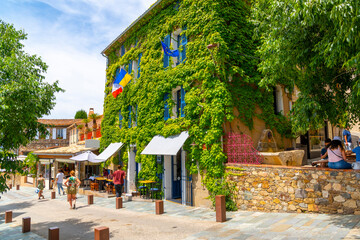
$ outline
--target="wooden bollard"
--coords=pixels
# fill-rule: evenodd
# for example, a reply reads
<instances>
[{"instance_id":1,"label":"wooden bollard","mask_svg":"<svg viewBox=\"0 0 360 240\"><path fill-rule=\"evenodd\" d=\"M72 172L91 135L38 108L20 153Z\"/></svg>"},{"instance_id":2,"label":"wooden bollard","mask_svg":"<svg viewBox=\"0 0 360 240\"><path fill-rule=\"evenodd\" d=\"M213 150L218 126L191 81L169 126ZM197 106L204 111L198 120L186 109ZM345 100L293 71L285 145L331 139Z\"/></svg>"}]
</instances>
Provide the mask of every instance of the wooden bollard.
<instances>
[{"instance_id":1,"label":"wooden bollard","mask_svg":"<svg viewBox=\"0 0 360 240\"><path fill-rule=\"evenodd\" d=\"M164 204L163 200L156 200L155 203L156 214L159 215L164 213Z\"/></svg>"},{"instance_id":2,"label":"wooden bollard","mask_svg":"<svg viewBox=\"0 0 360 240\"><path fill-rule=\"evenodd\" d=\"M29 217L25 217L23 218L22 219L22 233L30 232L31 230L31 218Z\"/></svg>"},{"instance_id":3,"label":"wooden bollard","mask_svg":"<svg viewBox=\"0 0 360 240\"><path fill-rule=\"evenodd\" d=\"M94 240L109 240L109 228L107 227L98 227L94 229L94 238L95 236Z\"/></svg>"},{"instance_id":4,"label":"wooden bollard","mask_svg":"<svg viewBox=\"0 0 360 240\"><path fill-rule=\"evenodd\" d=\"M61 239L59 237L59 228L57 227L52 227L48 229L48 240L57 240Z\"/></svg>"},{"instance_id":5,"label":"wooden bollard","mask_svg":"<svg viewBox=\"0 0 360 240\"><path fill-rule=\"evenodd\" d=\"M122 197L117 197L116 200L116 209L119 209L123 207L123 204Z\"/></svg>"},{"instance_id":6,"label":"wooden bollard","mask_svg":"<svg viewBox=\"0 0 360 240\"><path fill-rule=\"evenodd\" d=\"M5 223L11 223L12 221L12 211L6 211L5 214Z\"/></svg>"},{"instance_id":7,"label":"wooden bollard","mask_svg":"<svg viewBox=\"0 0 360 240\"><path fill-rule=\"evenodd\" d=\"M88 205L94 204L93 203L94 196L92 195L88 195Z\"/></svg>"},{"instance_id":8,"label":"wooden bollard","mask_svg":"<svg viewBox=\"0 0 360 240\"><path fill-rule=\"evenodd\" d=\"M9 189L12 189L12 184L9 184Z\"/></svg>"},{"instance_id":9,"label":"wooden bollard","mask_svg":"<svg viewBox=\"0 0 360 240\"><path fill-rule=\"evenodd\" d=\"M223 195L217 195L215 199L216 217L216 222L225 222L226 220L226 211L225 196Z\"/></svg>"},{"instance_id":10,"label":"wooden bollard","mask_svg":"<svg viewBox=\"0 0 360 240\"><path fill-rule=\"evenodd\" d=\"M16 185L16 190L20 190L20 185Z\"/></svg>"},{"instance_id":11,"label":"wooden bollard","mask_svg":"<svg viewBox=\"0 0 360 240\"><path fill-rule=\"evenodd\" d=\"M56 193L57 192L53 191L51 193L51 199L55 199L56 197Z\"/></svg>"}]
</instances>

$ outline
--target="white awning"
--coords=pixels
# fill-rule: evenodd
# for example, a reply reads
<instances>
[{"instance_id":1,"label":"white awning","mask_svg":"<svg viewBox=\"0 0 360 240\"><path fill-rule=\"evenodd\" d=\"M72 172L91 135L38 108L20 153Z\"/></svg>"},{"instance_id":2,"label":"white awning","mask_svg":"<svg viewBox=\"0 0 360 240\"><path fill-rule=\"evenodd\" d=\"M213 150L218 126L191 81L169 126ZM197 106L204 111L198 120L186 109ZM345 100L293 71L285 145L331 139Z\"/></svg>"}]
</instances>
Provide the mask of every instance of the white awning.
<instances>
[{"instance_id":1,"label":"white awning","mask_svg":"<svg viewBox=\"0 0 360 240\"><path fill-rule=\"evenodd\" d=\"M66 159L55 159L56 162L67 163L73 163L74 165L75 161L74 160Z\"/></svg>"},{"instance_id":2,"label":"white awning","mask_svg":"<svg viewBox=\"0 0 360 240\"><path fill-rule=\"evenodd\" d=\"M166 138L162 136L158 135L154 137L153 138L145 148L142 152L141 154L148 155L176 155L187 139L189 137L188 132L185 131L180 134L172 136Z\"/></svg>"},{"instance_id":3,"label":"white awning","mask_svg":"<svg viewBox=\"0 0 360 240\"><path fill-rule=\"evenodd\" d=\"M118 143L111 143L101 154L97 156L93 162L103 162L107 160L116 153L117 153L124 144L120 142Z\"/></svg>"}]
</instances>

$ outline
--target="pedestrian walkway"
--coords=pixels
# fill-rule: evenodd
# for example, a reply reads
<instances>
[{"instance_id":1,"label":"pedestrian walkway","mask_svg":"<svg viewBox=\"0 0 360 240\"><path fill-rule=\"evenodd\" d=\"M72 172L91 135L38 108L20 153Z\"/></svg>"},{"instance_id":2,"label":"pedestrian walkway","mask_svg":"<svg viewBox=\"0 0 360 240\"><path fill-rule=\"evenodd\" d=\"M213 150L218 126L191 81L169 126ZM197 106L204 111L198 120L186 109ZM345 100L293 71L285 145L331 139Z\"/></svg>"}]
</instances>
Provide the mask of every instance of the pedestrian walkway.
<instances>
[{"instance_id":1,"label":"pedestrian walkway","mask_svg":"<svg viewBox=\"0 0 360 240\"><path fill-rule=\"evenodd\" d=\"M258 239L324 239L330 240L345 239L360 239L360 216L354 215L301 214L293 213L270 213L243 211L231 212L227 212L227 222L223 223L215 223L215 212L210 209L191 207L185 206L171 202L165 200L164 205L165 215L179 221L191 221L209 223L209 227L194 233L184 239L190 240L209 239L217 240L224 239L245 239L249 240ZM44 239L36 234L29 234L24 237L21 233L21 227L11 224L4 224L3 216L2 212L0 219L0 239L4 240L17 239ZM35 188L22 187L20 191L13 190L2 195L0 202L0 206L10 204L16 201L24 201L36 199ZM124 202L123 207L128 211L143 213L147 216L153 216L155 213L155 203L150 201L135 201ZM110 209L115 209L115 198L100 198L94 197L94 207ZM87 206L87 196L78 195L77 207L81 208ZM66 196L57 196L55 200L48 201L66 201ZM45 198L50 198L50 191L45 191ZM8 238L11 236L7 233L14 233L13 238Z\"/></svg>"}]
</instances>

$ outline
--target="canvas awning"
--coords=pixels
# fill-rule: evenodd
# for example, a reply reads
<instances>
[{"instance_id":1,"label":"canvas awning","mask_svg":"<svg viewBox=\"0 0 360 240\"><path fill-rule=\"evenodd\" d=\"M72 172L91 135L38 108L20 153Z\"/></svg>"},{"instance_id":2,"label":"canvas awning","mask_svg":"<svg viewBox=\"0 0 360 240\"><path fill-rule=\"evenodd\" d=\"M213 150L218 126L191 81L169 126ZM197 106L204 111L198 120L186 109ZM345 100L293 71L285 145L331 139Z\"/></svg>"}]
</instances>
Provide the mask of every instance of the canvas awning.
<instances>
[{"instance_id":1,"label":"canvas awning","mask_svg":"<svg viewBox=\"0 0 360 240\"><path fill-rule=\"evenodd\" d=\"M116 153L117 153L124 144L120 142L118 143L111 143L101 154L97 156L93 162L103 162L107 160Z\"/></svg>"},{"instance_id":2,"label":"canvas awning","mask_svg":"<svg viewBox=\"0 0 360 240\"><path fill-rule=\"evenodd\" d=\"M186 131L177 135L171 136L166 138L162 136L158 135L154 137L153 138L145 148L142 152L141 154L148 155L176 155L183 145L189 136L187 131Z\"/></svg>"}]
</instances>

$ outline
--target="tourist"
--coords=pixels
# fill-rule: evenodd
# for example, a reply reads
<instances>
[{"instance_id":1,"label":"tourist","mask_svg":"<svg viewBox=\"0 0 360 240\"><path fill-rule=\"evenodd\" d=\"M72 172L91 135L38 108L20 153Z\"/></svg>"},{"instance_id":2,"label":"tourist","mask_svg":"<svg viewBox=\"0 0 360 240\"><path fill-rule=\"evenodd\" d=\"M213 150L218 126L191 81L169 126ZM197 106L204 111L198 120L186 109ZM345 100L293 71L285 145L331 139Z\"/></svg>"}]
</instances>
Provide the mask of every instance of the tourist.
<instances>
[{"instance_id":1,"label":"tourist","mask_svg":"<svg viewBox=\"0 0 360 240\"><path fill-rule=\"evenodd\" d=\"M61 195L60 188L62 191L64 196L65 194L62 184L63 184L63 182L64 174L61 168L60 170L59 168L58 173L56 176L56 181L59 195Z\"/></svg>"},{"instance_id":2,"label":"tourist","mask_svg":"<svg viewBox=\"0 0 360 240\"><path fill-rule=\"evenodd\" d=\"M356 162L360 162L360 147L359 146L355 147L353 150L352 148L352 152L356 154Z\"/></svg>"},{"instance_id":3,"label":"tourist","mask_svg":"<svg viewBox=\"0 0 360 240\"><path fill-rule=\"evenodd\" d=\"M70 177L66 180L64 184L67 188L67 198L70 205L70 209L75 209L76 207L76 197L77 189L80 185L80 183L81 183L79 179L75 177L75 172L72 170L70 173Z\"/></svg>"},{"instance_id":4,"label":"tourist","mask_svg":"<svg viewBox=\"0 0 360 240\"><path fill-rule=\"evenodd\" d=\"M122 193L122 189L124 184L124 180L126 176L125 172L121 170L122 168L122 166L120 164L118 167L118 170L113 173L113 182L115 186L116 196L117 197L121 197Z\"/></svg>"},{"instance_id":5,"label":"tourist","mask_svg":"<svg viewBox=\"0 0 360 240\"><path fill-rule=\"evenodd\" d=\"M329 146L328 145L327 151L321 158L323 159L328 156L328 160L324 160L322 161L327 161L328 163L329 168L336 169L351 169L352 167L350 163L346 162L346 158L345 151L342 145L341 141L339 137L335 137L333 141L332 140Z\"/></svg>"},{"instance_id":6,"label":"tourist","mask_svg":"<svg viewBox=\"0 0 360 240\"><path fill-rule=\"evenodd\" d=\"M352 142L351 135L350 131L348 126L346 126L345 130L344 128L342 135L343 133L343 139L345 147L345 150L347 150L351 151Z\"/></svg>"},{"instance_id":7,"label":"tourist","mask_svg":"<svg viewBox=\"0 0 360 240\"><path fill-rule=\"evenodd\" d=\"M326 139L325 140L325 147L321 149L321 157L324 156L327 151L327 149L331 142L331 140L332 139L328 138ZM320 163L320 167L327 167L327 162L323 161L325 162L322 162ZM324 160L328 160L328 156L327 155L324 159ZM314 163L313 165L315 165Z\"/></svg>"},{"instance_id":8,"label":"tourist","mask_svg":"<svg viewBox=\"0 0 360 240\"><path fill-rule=\"evenodd\" d=\"M107 182L106 184L108 191L108 193L111 192L111 186L112 186L115 184L111 181ZM106 179L113 180L113 170L110 170L110 174L106 177L108 178Z\"/></svg>"},{"instance_id":9,"label":"tourist","mask_svg":"<svg viewBox=\"0 0 360 240\"><path fill-rule=\"evenodd\" d=\"M103 177L106 178L107 178L108 174L108 170L104 168L103 171Z\"/></svg>"},{"instance_id":10,"label":"tourist","mask_svg":"<svg viewBox=\"0 0 360 240\"><path fill-rule=\"evenodd\" d=\"M38 195L38 197L39 201L41 197L44 199L43 192L44 187L45 189L45 179L44 179L42 174L40 174L38 180L38 186L37 186L39 190Z\"/></svg>"}]
</instances>

